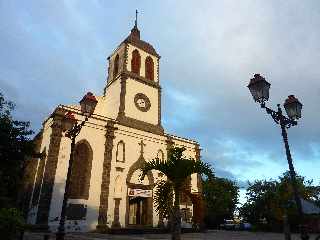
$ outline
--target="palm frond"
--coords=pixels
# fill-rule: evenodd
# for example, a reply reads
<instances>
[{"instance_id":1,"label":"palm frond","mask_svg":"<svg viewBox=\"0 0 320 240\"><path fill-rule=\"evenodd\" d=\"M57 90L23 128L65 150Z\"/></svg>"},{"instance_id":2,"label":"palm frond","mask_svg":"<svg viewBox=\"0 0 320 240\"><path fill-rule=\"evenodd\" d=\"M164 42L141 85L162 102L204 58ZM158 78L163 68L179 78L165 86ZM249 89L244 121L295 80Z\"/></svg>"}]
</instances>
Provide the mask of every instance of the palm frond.
<instances>
[{"instance_id":1,"label":"palm frond","mask_svg":"<svg viewBox=\"0 0 320 240\"><path fill-rule=\"evenodd\" d=\"M142 172L141 180L148 172L152 170L157 170L161 172L166 175L169 180L175 184L182 185L186 178L195 173L200 174L205 174L210 178L214 176L213 172L209 164L205 163L200 160L195 160L192 158L183 158L183 151L185 151L185 147L179 148L181 147L175 147L170 149L168 153L168 157L167 161L161 160L157 158L145 163L145 165L141 168Z\"/></svg>"},{"instance_id":2,"label":"palm frond","mask_svg":"<svg viewBox=\"0 0 320 240\"><path fill-rule=\"evenodd\" d=\"M159 215L160 216L164 217L168 217L171 213L173 209L173 205L174 195L173 187L171 182L163 180L157 181L157 185L154 192L154 198L155 208Z\"/></svg>"},{"instance_id":3,"label":"palm frond","mask_svg":"<svg viewBox=\"0 0 320 240\"><path fill-rule=\"evenodd\" d=\"M143 165L141 169L142 171L141 179L144 179L145 175L150 171L155 170L157 170L161 172L166 175L167 175L168 171L168 166L165 161L158 159L160 158L156 158L152 160L148 162L147 162Z\"/></svg>"}]
</instances>

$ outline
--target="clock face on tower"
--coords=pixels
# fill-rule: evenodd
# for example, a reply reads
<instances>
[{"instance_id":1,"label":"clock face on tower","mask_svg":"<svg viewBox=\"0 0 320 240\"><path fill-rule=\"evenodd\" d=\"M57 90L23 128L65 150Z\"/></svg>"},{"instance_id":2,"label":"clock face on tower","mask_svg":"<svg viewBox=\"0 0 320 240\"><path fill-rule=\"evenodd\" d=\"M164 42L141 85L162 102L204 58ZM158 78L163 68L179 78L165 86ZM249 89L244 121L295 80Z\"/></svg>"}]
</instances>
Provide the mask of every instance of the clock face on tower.
<instances>
[{"instance_id":1,"label":"clock face on tower","mask_svg":"<svg viewBox=\"0 0 320 240\"><path fill-rule=\"evenodd\" d=\"M142 93L137 93L134 98L134 101L135 105L140 111L145 112L146 112L150 109L151 105L149 98L144 94Z\"/></svg>"}]
</instances>

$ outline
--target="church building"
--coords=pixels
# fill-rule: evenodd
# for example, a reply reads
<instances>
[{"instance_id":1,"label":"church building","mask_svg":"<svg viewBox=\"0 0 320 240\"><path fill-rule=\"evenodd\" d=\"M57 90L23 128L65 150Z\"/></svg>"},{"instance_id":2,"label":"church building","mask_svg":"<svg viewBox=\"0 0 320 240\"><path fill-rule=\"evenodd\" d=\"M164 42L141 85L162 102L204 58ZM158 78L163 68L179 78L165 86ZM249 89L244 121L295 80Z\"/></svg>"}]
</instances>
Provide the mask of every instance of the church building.
<instances>
[{"instance_id":1,"label":"church building","mask_svg":"<svg viewBox=\"0 0 320 240\"><path fill-rule=\"evenodd\" d=\"M144 179L140 181L141 167L145 162L155 158L166 160L168 149L173 146L186 147L185 156L196 159L200 159L200 147L196 141L168 134L164 131L161 120L161 94L162 90L159 77L159 68L160 56L151 44L141 40L139 30L136 22L128 37L121 42L108 58L108 76L101 96L91 96L98 100L94 112L85 123L76 139L67 207L66 231L92 231L101 226L112 228L156 227L162 221L155 210L153 198L156 181L166 178L161 172L155 171L150 172ZM51 231L56 231L59 224L71 146L71 140L65 136L62 126L66 113L72 114L79 123L85 119L79 105L59 105L43 123L42 130L37 134L35 141L37 152L42 153L40 158L34 158L29 167L29 176L27 200L28 204L28 223L35 224L48 227ZM181 205L183 222L184 226L190 226L193 214L193 204L187 200L182 200ZM201 185L198 174L192 174L191 179L191 193L199 193Z\"/></svg>"}]
</instances>

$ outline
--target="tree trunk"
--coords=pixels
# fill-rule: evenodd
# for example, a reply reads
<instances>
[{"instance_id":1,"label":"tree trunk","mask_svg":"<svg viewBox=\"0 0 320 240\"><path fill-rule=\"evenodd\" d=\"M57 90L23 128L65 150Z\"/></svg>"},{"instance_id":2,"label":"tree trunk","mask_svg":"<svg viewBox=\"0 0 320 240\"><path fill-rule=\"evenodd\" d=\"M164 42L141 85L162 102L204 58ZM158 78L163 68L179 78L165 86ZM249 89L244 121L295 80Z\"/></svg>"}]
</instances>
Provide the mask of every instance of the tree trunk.
<instances>
[{"instance_id":1,"label":"tree trunk","mask_svg":"<svg viewBox=\"0 0 320 240\"><path fill-rule=\"evenodd\" d=\"M285 240L291 240L290 227L288 220L288 217L286 212L283 217L284 232Z\"/></svg>"},{"instance_id":2,"label":"tree trunk","mask_svg":"<svg viewBox=\"0 0 320 240\"><path fill-rule=\"evenodd\" d=\"M164 226L163 215L161 212L159 215L158 228L163 229L164 229Z\"/></svg>"},{"instance_id":3,"label":"tree trunk","mask_svg":"<svg viewBox=\"0 0 320 240\"><path fill-rule=\"evenodd\" d=\"M181 240L181 221L180 204L180 189L178 188L176 188L174 189L175 195L174 207L173 212L174 212L173 221L172 238L170 239L175 240Z\"/></svg>"}]
</instances>

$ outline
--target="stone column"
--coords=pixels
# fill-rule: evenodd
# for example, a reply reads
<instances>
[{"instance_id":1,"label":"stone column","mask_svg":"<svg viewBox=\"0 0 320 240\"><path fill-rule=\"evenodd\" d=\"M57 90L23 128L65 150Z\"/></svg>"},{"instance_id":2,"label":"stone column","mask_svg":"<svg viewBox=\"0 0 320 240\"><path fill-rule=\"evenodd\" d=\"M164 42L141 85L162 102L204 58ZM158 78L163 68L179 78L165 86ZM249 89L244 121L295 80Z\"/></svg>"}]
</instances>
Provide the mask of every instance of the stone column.
<instances>
[{"instance_id":1,"label":"stone column","mask_svg":"<svg viewBox=\"0 0 320 240\"><path fill-rule=\"evenodd\" d=\"M109 192L110 178L111 165L112 157L112 152L114 144L113 141L115 137L114 133L117 128L114 127L114 122L109 120L106 126L106 135L104 159L103 166L102 181L101 185L100 204L99 211L98 224L97 229L101 229L102 230L106 228L107 226L108 221L107 217L108 205Z\"/></svg>"},{"instance_id":2,"label":"stone column","mask_svg":"<svg viewBox=\"0 0 320 240\"><path fill-rule=\"evenodd\" d=\"M50 137L50 141L44 175L41 190L39 203L36 223L46 225L48 224L48 220L51 201L56 171L62 135L62 125L61 127L63 117L63 113L56 111L53 117L53 122L51 126L52 132Z\"/></svg>"},{"instance_id":3,"label":"stone column","mask_svg":"<svg viewBox=\"0 0 320 240\"><path fill-rule=\"evenodd\" d=\"M195 146L195 150L196 154L195 155L195 159L196 161L200 161L201 156L200 154L201 150L199 144L196 144ZM202 191L202 182L201 175L199 174L197 174L197 184L198 192L201 193Z\"/></svg>"},{"instance_id":4,"label":"stone column","mask_svg":"<svg viewBox=\"0 0 320 240\"><path fill-rule=\"evenodd\" d=\"M158 92L158 126L162 128L161 117L161 88L159 85Z\"/></svg>"},{"instance_id":5,"label":"stone column","mask_svg":"<svg viewBox=\"0 0 320 240\"><path fill-rule=\"evenodd\" d=\"M120 204L121 198L114 198L115 205L114 208L114 219L112 224L112 228L121 228L121 225L119 221L120 218L119 217L120 211L119 206L120 208Z\"/></svg>"},{"instance_id":6,"label":"stone column","mask_svg":"<svg viewBox=\"0 0 320 240\"><path fill-rule=\"evenodd\" d=\"M168 156L168 152L170 148L174 147L174 143L172 137L168 136L167 137L166 142L167 148L166 146L167 154Z\"/></svg>"},{"instance_id":7,"label":"stone column","mask_svg":"<svg viewBox=\"0 0 320 240\"><path fill-rule=\"evenodd\" d=\"M30 208L38 204L41 189L41 185L43 180L43 176L46 159L47 158L46 153L46 148L44 148L43 151L43 156L44 157L40 158L37 170L34 187Z\"/></svg>"},{"instance_id":8,"label":"stone column","mask_svg":"<svg viewBox=\"0 0 320 240\"><path fill-rule=\"evenodd\" d=\"M121 88L120 93L120 101L119 110L117 118L117 120L122 120L125 116L125 105L126 89L126 83L127 77L123 74L121 74L120 83Z\"/></svg>"}]
</instances>

